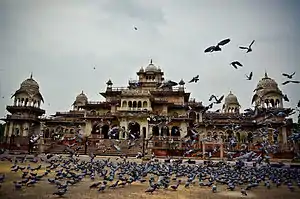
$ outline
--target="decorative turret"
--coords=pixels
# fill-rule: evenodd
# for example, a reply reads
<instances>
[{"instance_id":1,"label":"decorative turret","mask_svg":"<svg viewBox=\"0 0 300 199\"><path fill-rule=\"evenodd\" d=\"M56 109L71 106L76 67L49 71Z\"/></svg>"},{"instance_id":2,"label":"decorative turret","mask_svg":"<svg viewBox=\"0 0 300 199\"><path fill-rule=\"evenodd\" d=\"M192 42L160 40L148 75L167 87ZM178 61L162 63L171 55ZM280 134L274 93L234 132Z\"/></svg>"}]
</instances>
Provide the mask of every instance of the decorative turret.
<instances>
[{"instance_id":1,"label":"decorative turret","mask_svg":"<svg viewBox=\"0 0 300 199\"><path fill-rule=\"evenodd\" d=\"M106 81L107 89L108 90L112 90L112 88L113 84L111 80L109 79L107 83Z\"/></svg>"},{"instance_id":2,"label":"decorative turret","mask_svg":"<svg viewBox=\"0 0 300 199\"><path fill-rule=\"evenodd\" d=\"M87 97L83 92L83 90L76 98L76 99L73 104L73 109L75 110L79 110L83 109L80 107L86 105L87 101L88 103L88 99Z\"/></svg>"},{"instance_id":3,"label":"decorative turret","mask_svg":"<svg viewBox=\"0 0 300 199\"><path fill-rule=\"evenodd\" d=\"M226 113L239 113L240 107L240 105L238 101L236 96L230 91L230 92L226 98L225 97L225 102L223 106L223 112Z\"/></svg>"},{"instance_id":4,"label":"decorative turret","mask_svg":"<svg viewBox=\"0 0 300 199\"><path fill-rule=\"evenodd\" d=\"M255 90L254 89L255 93L252 99L252 105L254 102L257 107L271 108L283 108L282 97L283 96L281 91L278 87L278 85L274 79L268 77L267 71L266 73L265 71L265 76L259 81Z\"/></svg>"},{"instance_id":5,"label":"decorative turret","mask_svg":"<svg viewBox=\"0 0 300 199\"><path fill-rule=\"evenodd\" d=\"M156 88L157 86L158 85L162 83L164 79L163 76L164 74L161 69L154 64L152 59L151 59L147 67L146 66L144 71L143 66L137 73L137 74L139 77L138 84L143 88Z\"/></svg>"},{"instance_id":6,"label":"decorative turret","mask_svg":"<svg viewBox=\"0 0 300 199\"><path fill-rule=\"evenodd\" d=\"M179 84L179 91L184 91L184 87L185 83L183 79L181 79L178 84Z\"/></svg>"},{"instance_id":7,"label":"decorative turret","mask_svg":"<svg viewBox=\"0 0 300 199\"><path fill-rule=\"evenodd\" d=\"M39 90L39 86L37 82L33 78L32 73L29 78L22 82L19 89L13 94L12 98L14 98L14 102L12 106L7 106L6 108L9 113L5 119L2 119L7 123L5 132L7 137L16 136L29 136L33 134L40 128L40 124L39 117L45 114L45 110L40 108L41 104L44 100Z\"/></svg>"}]
</instances>

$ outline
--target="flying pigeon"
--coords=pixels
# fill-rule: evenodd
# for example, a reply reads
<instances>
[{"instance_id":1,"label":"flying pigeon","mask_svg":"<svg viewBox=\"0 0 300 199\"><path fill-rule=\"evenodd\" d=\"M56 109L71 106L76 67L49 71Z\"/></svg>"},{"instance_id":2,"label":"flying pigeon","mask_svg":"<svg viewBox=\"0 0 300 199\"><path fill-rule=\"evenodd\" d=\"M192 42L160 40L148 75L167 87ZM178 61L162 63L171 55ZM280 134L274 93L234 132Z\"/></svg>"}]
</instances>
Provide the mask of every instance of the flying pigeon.
<instances>
[{"instance_id":1,"label":"flying pigeon","mask_svg":"<svg viewBox=\"0 0 300 199\"><path fill-rule=\"evenodd\" d=\"M220 45L221 46L223 46L229 43L230 41L230 39L225 39L221 41L215 46L211 46L206 49L205 49L204 53L212 52L217 51L221 51Z\"/></svg>"},{"instance_id":2,"label":"flying pigeon","mask_svg":"<svg viewBox=\"0 0 300 199\"><path fill-rule=\"evenodd\" d=\"M196 76L192 78L193 79L188 82L190 83L195 82L196 84L198 80L199 82L199 75Z\"/></svg>"},{"instance_id":3,"label":"flying pigeon","mask_svg":"<svg viewBox=\"0 0 300 199\"><path fill-rule=\"evenodd\" d=\"M295 72L291 74L282 73L284 74L281 74L289 79L292 79L295 74Z\"/></svg>"},{"instance_id":4,"label":"flying pigeon","mask_svg":"<svg viewBox=\"0 0 300 199\"><path fill-rule=\"evenodd\" d=\"M243 66L240 62L236 61L234 61L229 64L232 65L236 70L238 67L238 66L242 67Z\"/></svg>"},{"instance_id":5,"label":"flying pigeon","mask_svg":"<svg viewBox=\"0 0 300 199\"><path fill-rule=\"evenodd\" d=\"M290 80L283 82L282 85L285 85L289 83L300 83L300 81Z\"/></svg>"},{"instance_id":6,"label":"flying pigeon","mask_svg":"<svg viewBox=\"0 0 300 199\"><path fill-rule=\"evenodd\" d=\"M250 72L249 76L246 75L247 79L247 80L251 80L253 76L253 72Z\"/></svg>"},{"instance_id":7,"label":"flying pigeon","mask_svg":"<svg viewBox=\"0 0 300 199\"><path fill-rule=\"evenodd\" d=\"M241 46L238 48L245 50L247 50L246 53L252 52L252 46L255 41L254 39L248 47L245 47Z\"/></svg>"}]
</instances>

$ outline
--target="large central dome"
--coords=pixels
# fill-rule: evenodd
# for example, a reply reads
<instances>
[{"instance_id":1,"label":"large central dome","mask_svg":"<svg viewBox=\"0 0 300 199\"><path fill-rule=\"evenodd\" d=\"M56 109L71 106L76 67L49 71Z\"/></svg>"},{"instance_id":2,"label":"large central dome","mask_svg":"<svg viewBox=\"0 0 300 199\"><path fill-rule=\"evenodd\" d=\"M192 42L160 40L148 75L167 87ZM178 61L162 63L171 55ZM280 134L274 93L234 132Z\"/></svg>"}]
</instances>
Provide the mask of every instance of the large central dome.
<instances>
[{"instance_id":1,"label":"large central dome","mask_svg":"<svg viewBox=\"0 0 300 199\"><path fill-rule=\"evenodd\" d=\"M158 69L153 63L151 58L149 65L145 68L145 72L156 72Z\"/></svg>"}]
</instances>

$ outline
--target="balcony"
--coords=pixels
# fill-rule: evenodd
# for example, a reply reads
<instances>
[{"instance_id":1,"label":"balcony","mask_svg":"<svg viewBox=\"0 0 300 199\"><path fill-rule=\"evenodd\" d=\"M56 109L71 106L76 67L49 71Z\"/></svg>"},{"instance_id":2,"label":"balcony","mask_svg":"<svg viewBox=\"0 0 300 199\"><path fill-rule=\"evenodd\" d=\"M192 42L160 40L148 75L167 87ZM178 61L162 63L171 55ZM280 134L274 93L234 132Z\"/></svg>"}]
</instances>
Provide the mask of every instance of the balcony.
<instances>
[{"instance_id":1,"label":"balcony","mask_svg":"<svg viewBox=\"0 0 300 199\"><path fill-rule=\"evenodd\" d=\"M152 109L151 107L144 108L146 107L141 108L139 107L140 108L136 107L117 107L117 111L125 111L140 112L145 112L150 111L151 113Z\"/></svg>"},{"instance_id":2,"label":"balcony","mask_svg":"<svg viewBox=\"0 0 300 199\"><path fill-rule=\"evenodd\" d=\"M7 115L5 119L4 117L4 121L6 119L21 120L31 120L36 121L40 119L39 117L33 116L19 115Z\"/></svg>"}]
</instances>

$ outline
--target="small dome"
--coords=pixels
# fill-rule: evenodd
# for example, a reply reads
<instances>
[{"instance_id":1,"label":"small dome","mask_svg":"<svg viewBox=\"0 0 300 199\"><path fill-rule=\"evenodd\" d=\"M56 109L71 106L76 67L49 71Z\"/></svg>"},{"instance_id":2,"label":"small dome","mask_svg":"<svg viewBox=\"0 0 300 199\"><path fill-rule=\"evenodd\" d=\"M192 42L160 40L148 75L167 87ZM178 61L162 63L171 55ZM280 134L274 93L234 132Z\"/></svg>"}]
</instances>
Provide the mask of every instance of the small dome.
<instances>
[{"instance_id":1,"label":"small dome","mask_svg":"<svg viewBox=\"0 0 300 199\"><path fill-rule=\"evenodd\" d=\"M140 72L144 72L144 70L142 66L139 71Z\"/></svg>"},{"instance_id":2,"label":"small dome","mask_svg":"<svg viewBox=\"0 0 300 199\"><path fill-rule=\"evenodd\" d=\"M83 91L76 97L76 101L79 102L84 102L88 101L88 100L87 96L83 93Z\"/></svg>"},{"instance_id":3,"label":"small dome","mask_svg":"<svg viewBox=\"0 0 300 199\"><path fill-rule=\"evenodd\" d=\"M183 79L182 78L178 84L181 85L185 85L185 83Z\"/></svg>"},{"instance_id":4,"label":"small dome","mask_svg":"<svg viewBox=\"0 0 300 199\"><path fill-rule=\"evenodd\" d=\"M236 96L230 91L230 92L226 98L225 99L225 104L229 105L230 104L234 104L239 105L239 103Z\"/></svg>"},{"instance_id":5,"label":"small dome","mask_svg":"<svg viewBox=\"0 0 300 199\"><path fill-rule=\"evenodd\" d=\"M149 65L145 68L145 72L151 72L149 71L154 72L158 71L157 67L153 64L152 59L151 58Z\"/></svg>"},{"instance_id":6,"label":"small dome","mask_svg":"<svg viewBox=\"0 0 300 199\"><path fill-rule=\"evenodd\" d=\"M30 78L27 79L21 83L20 89L25 89L23 90L32 89L39 90L39 86L37 82L33 79L32 74L31 74Z\"/></svg>"},{"instance_id":7,"label":"small dome","mask_svg":"<svg viewBox=\"0 0 300 199\"><path fill-rule=\"evenodd\" d=\"M106 83L108 86L112 86L113 84L111 80L109 79L107 83Z\"/></svg>"},{"instance_id":8,"label":"small dome","mask_svg":"<svg viewBox=\"0 0 300 199\"><path fill-rule=\"evenodd\" d=\"M266 89L279 90L278 87L278 85L275 80L268 77L267 73L265 73L265 77L261 79L258 83L256 88L257 90Z\"/></svg>"}]
</instances>

